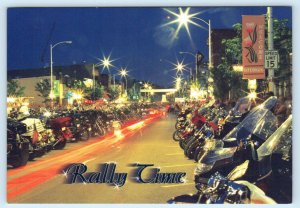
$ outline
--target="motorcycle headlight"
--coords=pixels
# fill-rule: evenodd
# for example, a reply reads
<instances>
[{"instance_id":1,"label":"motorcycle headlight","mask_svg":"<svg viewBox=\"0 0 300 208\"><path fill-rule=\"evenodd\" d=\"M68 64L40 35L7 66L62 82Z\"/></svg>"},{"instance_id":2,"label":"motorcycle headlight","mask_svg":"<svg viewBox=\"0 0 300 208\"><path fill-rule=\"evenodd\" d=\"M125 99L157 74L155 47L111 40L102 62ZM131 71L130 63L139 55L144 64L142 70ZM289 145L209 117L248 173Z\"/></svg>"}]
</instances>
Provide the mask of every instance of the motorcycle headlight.
<instances>
[{"instance_id":1,"label":"motorcycle headlight","mask_svg":"<svg viewBox=\"0 0 300 208\"><path fill-rule=\"evenodd\" d=\"M48 111L46 111L46 113L45 111L43 115L46 117L50 117L51 115L52 114Z\"/></svg>"},{"instance_id":2,"label":"motorcycle headlight","mask_svg":"<svg viewBox=\"0 0 300 208\"><path fill-rule=\"evenodd\" d=\"M77 124L76 127L80 127L80 124Z\"/></svg>"},{"instance_id":3,"label":"motorcycle headlight","mask_svg":"<svg viewBox=\"0 0 300 208\"><path fill-rule=\"evenodd\" d=\"M190 132L194 129L192 127L187 127L186 131Z\"/></svg>"}]
</instances>

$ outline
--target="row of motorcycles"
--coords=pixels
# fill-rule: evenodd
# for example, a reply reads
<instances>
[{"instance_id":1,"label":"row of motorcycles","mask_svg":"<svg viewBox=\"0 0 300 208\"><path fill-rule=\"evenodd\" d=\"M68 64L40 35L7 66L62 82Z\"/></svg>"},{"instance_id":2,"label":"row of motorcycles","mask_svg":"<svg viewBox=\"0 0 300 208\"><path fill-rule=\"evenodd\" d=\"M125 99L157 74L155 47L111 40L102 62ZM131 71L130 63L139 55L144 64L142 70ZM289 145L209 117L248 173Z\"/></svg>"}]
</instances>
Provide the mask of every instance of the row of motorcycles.
<instances>
[{"instance_id":1,"label":"row of motorcycles","mask_svg":"<svg viewBox=\"0 0 300 208\"><path fill-rule=\"evenodd\" d=\"M153 103L131 103L133 104L122 105L110 104L97 109L83 110L85 109L62 110L50 111L45 109L44 112L30 110L26 115L16 111L10 112L7 119L7 161L8 165L15 168L26 165L28 160L33 160L37 157L41 157L42 156L51 150L59 150L64 149L67 143L70 142L86 141L92 138L102 138L102 136L112 133L116 126L121 127L127 123L140 120L155 110L160 107Z\"/></svg>"},{"instance_id":2,"label":"row of motorcycles","mask_svg":"<svg viewBox=\"0 0 300 208\"><path fill-rule=\"evenodd\" d=\"M249 98L241 98L233 109L229 111L219 107L215 107L213 101L197 108L188 106L181 111L177 116L173 138L183 150L186 157L195 160L197 163L194 173L194 177L196 193L177 196L169 200L168 203L193 203L216 204L230 203L230 204L253 203L292 203L292 115L288 115L286 120L280 124L275 114L278 101L275 96L271 96L259 105L254 106Z\"/></svg>"}]
</instances>

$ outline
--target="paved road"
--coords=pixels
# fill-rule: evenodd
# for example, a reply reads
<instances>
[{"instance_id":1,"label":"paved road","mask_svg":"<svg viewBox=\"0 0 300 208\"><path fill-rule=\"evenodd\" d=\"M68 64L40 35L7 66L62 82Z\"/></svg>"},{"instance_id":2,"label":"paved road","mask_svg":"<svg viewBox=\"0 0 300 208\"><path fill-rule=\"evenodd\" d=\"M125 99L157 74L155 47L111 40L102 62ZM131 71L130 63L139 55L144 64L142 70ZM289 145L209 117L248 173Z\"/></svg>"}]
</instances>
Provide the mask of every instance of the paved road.
<instances>
[{"instance_id":1,"label":"paved road","mask_svg":"<svg viewBox=\"0 0 300 208\"><path fill-rule=\"evenodd\" d=\"M116 161L116 173L131 173L133 169L129 164L137 162L147 164L153 164L161 169L161 172L187 172L186 183L180 184L140 184L127 179L125 185L119 188L103 184L84 184L80 183L72 184L65 184L66 178L62 173L56 173L50 180L45 180L32 188L21 194L10 198L8 202L19 203L164 203L173 196L190 193L194 193L193 172L195 166L194 162L184 157L183 152L180 148L177 143L172 140L172 136L175 120L174 116L170 116L156 121L146 128L117 143L108 144L104 141L93 145L98 148L96 153L85 154L84 161L77 161L75 157L73 162L84 162L88 168L88 172L99 172L99 164L107 162ZM52 168L60 162L57 153L52 153L55 155L49 155L46 161L51 160L45 164L41 161L35 161L39 166L30 166L36 163L28 164L31 170L43 166L43 170L37 170L31 177L40 177L41 173L47 179L47 174L51 175ZM25 172L16 173L9 175L12 170L8 170L8 180L16 177L20 177ZM16 181L15 188L21 184L26 182L26 177ZM84 145L82 142L74 145ZM49 170L46 175L47 167Z\"/></svg>"}]
</instances>

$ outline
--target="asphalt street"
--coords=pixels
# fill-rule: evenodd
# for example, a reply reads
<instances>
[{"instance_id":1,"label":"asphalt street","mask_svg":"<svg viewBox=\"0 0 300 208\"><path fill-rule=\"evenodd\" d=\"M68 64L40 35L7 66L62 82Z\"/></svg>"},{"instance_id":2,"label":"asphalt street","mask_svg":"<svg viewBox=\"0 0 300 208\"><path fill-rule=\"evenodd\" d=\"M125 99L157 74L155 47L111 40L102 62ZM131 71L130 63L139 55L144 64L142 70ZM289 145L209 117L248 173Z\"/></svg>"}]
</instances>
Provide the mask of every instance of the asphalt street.
<instances>
[{"instance_id":1,"label":"asphalt street","mask_svg":"<svg viewBox=\"0 0 300 208\"><path fill-rule=\"evenodd\" d=\"M85 143L70 144L69 149L78 148L78 151L86 151L83 153L79 152L77 157L85 155L84 159L76 160L76 155L68 155L68 149L63 151L67 152L60 156L57 152L53 151L46 155L46 159L29 163L24 171L12 170L8 170L8 194L12 189L16 194L19 188L20 192L12 197L8 197L8 201L12 203L164 203L173 196L195 192L193 180L193 173L195 166L195 162L184 157L183 152L177 143L173 141L172 134L174 130L175 116L171 115L155 121L148 126L123 139L122 141L115 143L110 143L104 140L95 144L97 151L93 153L89 152L89 149L83 149ZM134 168L129 165L133 163L148 164L154 164L154 167L159 167L162 172L184 172L187 174L185 183L173 184L147 184L137 183L127 178L126 182L123 187L112 186L102 183L89 183L85 184L81 183L67 184L65 175L61 172L56 171L53 177L50 175L56 165L62 167L69 164L63 164L65 160L59 158L72 157L72 162L81 162L88 166L88 172L99 172L99 165L108 162L116 162L116 173L126 173L130 174ZM29 189L21 192L22 184L26 182L26 174L30 177L40 178L40 182L38 182ZM35 169L35 173L30 173Z\"/></svg>"}]
</instances>

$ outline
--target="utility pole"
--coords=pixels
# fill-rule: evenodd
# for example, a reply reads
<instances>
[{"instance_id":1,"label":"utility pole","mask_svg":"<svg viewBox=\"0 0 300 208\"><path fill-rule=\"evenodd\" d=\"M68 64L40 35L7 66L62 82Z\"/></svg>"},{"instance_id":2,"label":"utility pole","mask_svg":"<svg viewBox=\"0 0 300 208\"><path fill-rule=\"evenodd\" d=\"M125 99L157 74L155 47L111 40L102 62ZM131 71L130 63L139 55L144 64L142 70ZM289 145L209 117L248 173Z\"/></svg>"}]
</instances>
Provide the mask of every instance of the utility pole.
<instances>
[{"instance_id":1,"label":"utility pole","mask_svg":"<svg viewBox=\"0 0 300 208\"><path fill-rule=\"evenodd\" d=\"M273 35L273 26L272 11L272 7L267 7L267 12L268 30L268 50L274 50ZM276 87L274 83L274 69L268 69L268 75L269 87L269 91L272 91L276 96Z\"/></svg>"}]
</instances>

